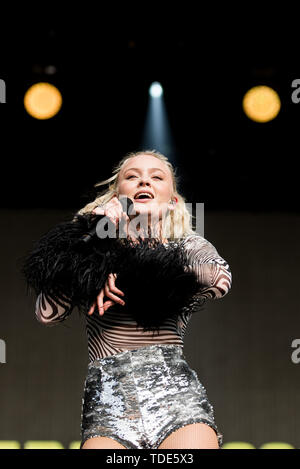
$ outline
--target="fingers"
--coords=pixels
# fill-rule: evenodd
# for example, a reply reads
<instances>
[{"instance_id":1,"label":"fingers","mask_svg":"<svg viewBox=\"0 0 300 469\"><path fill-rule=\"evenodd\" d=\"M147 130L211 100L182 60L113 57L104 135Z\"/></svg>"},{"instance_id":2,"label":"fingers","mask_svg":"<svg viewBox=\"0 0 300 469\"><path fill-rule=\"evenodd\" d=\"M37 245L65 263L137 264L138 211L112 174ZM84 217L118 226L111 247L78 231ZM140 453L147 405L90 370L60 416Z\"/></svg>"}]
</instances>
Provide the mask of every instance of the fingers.
<instances>
[{"instance_id":1,"label":"fingers","mask_svg":"<svg viewBox=\"0 0 300 469\"><path fill-rule=\"evenodd\" d=\"M104 209L100 207L96 207L92 212L93 214L104 215Z\"/></svg>"},{"instance_id":2,"label":"fingers","mask_svg":"<svg viewBox=\"0 0 300 469\"><path fill-rule=\"evenodd\" d=\"M111 307L111 306L115 304L115 302L110 300L107 300L103 305L103 311L101 315L103 315L105 311ZM88 312L88 315L92 315L93 314L97 303L95 301Z\"/></svg>"},{"instance_id":3,"label":"fingers","mask_svg":"<svg viewBox=\"0 0 300 469\"><path fill-rule=\"evenodd\" d=\"M111 291L118 294L122 296L124 296L124 293L119 289L115 286L115 284L116 274L109 274L108 279L108 286Z\"/></svg>"},{"instance_id":4,"label":"fingers","mask_svg":"<svg viewBox=\"0 0 300 469\"><path fill-rule=\"evenodd\" d=\"M124 306L125 302L117 296L113 294L110 290L108 286L108 282L107 281L104 288L105 294L106 296L111 299L117 303L118 303ZM120 293L123 295L123 292Z\"/></svg>"},{"instance_id":5,"label":"fingers","mask_svg":"<svg viewBox=\"0 0 300 469\"><path fill-rule=\"evenodd\" d=\"M104 294L104 290L102 287L102 289L97 297L97 303L99 311L100 316L104 314L103 301Z\"/></svg>"},{"instance_id":6,"label":"fingers","mask_svg":"<svg viewBox=\"0 0 300 469\"><path fill-rule=\"evenodd\" d=\"M92 315L95 309L96 303L95 301L88 312L88 315Z\"/></svg>"},{"instance_id":7,"label":"fingers","mask_svg":"<svg viewBox=\"0 0 300 469\"><path fill-rule=\"evenodd\" d=\"M101 290L96 300L92 305L89 311L88 310L88 315L92 315L94 311L97 304L98 305L99 315L102 316L106 310L116 303L123 305L126 303L116 295L114 293L119 295L124 296L123 292L115 286L115 281L117 277L116 273L110 273L104 287ZM105 296L111 299L103 302Z\"/></svg>"},{"instance_id":8,"label":"fingers","mask_svg":"<svg viewBox=\"0 0 300 469\"><path fill-rule=\"evenodd\" d=\"M103 304L104 311L108 311L106 310L108 309L115 304L115 302L110 300L106 300L108 301L105 301L104 306Z\"/></svg>"},{"instance_id":9,"label":"fingers","mask_svg":"<svg viewBox=\"0 0 300 469\"><path fill-rule=\"evenodd\" d=\"M124 215L123 208L119 200L115 195L110 201L101 207L97 207L91 211L94 214L104 215L107 217L113 222L116 227L119 222L119 221ZM125 214L127 218L128 218L126 214Z\"/></svg>"}]
</instances>

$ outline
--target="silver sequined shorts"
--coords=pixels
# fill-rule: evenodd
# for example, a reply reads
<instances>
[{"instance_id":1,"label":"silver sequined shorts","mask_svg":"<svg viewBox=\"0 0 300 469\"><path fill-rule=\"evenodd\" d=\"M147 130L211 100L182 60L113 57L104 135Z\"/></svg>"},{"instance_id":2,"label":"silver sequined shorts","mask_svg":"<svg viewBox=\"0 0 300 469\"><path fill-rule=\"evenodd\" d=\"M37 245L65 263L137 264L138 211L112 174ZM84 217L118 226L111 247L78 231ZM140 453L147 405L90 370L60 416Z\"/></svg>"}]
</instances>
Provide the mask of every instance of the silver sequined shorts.
<instances>
[{"instance_id":1,"label":"silver sequined shorts","mask_svg":"<svg viewBox=\"0 0 300 469\"><path fill-rule=\"evenodd\" d=\"M146 346L133 350L129 350L101 359L97 359L89 364L82 402L81 435L81 447L90 438L101 436L110 437L129 449L157 449L164 439L175 430L186 425L194 423L204 423L215 429L220 448L222 444L222 436L218 431L214 421L213 408L208 400L205 388L199 381L196 372L190 368L185 359L182 347L178 345L162 345L158 344Z\"/></svg>"}]
</instances>

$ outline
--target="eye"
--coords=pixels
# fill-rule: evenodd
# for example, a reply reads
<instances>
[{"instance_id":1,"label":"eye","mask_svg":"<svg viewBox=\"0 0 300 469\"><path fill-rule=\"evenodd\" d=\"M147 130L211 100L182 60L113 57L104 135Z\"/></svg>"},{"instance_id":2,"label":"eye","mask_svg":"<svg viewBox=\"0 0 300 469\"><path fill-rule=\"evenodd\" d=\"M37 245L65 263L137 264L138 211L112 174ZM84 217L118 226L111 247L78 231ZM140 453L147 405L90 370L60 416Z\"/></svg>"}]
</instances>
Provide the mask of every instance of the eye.
<instances>
[{"instance_id":1,"label":"eye","mask_svg":"<svg viewBox=\"0 0 300 469\"><path fill-rule=\"evenodd\" d=\"M162 178L158 176L153 176L153 177L158 179L161 180L162 180Z\"/></svg>"},{"instance_id":2,"label":"eye","mask_svg":"<svg viewBox=\"0 0 300 469\"><path fill-rule=\"evenodd\" d=\"M137 176L134 175L130 175L132 176L129 176L125 179L130 179Z\"/></svg>"}]
</instances>

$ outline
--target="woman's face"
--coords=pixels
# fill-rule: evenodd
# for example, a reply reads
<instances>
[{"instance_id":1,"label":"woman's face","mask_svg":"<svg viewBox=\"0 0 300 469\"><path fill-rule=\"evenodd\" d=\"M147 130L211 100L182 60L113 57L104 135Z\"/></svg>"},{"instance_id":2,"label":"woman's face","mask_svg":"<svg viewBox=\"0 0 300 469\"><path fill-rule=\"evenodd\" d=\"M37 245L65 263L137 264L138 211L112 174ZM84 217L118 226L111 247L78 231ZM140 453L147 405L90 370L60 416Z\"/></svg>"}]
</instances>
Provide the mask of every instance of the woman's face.
<instances>
[{"instance_id":1,"label":"woman's face","mask_svg":"<svg viewBox=\"0 0 300 469\"><path fill-rule=\"evenodd\" d=\"M169 168L164 163L154 156L148 155L140 155L131 158L126 162L119 174L119 182L118 187L120 196L124 195L132 199L134 203L134 209L137 214L143 214L148 213L159 214L159 217L168 210L174 209L174 205L170 204L173 194L173 183L171 174Z\"/></svg>"}]
</instances>

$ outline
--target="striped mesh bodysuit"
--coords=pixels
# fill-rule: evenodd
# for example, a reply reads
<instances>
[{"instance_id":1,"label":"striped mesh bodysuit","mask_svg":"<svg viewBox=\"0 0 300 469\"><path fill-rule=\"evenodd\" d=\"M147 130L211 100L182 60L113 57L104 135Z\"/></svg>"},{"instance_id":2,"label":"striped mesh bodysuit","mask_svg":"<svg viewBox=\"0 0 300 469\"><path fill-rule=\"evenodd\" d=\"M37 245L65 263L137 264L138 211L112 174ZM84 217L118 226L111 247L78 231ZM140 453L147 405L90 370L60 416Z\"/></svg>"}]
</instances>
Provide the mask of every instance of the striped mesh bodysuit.
<instances>
[{"instance_id":1,"label":"striped mesh bodysuit","mask_svg":"<svg viewBox=\"0 0 300 469\"><path fill-rule=\"evenodd\" d=\"M167 319L155 335L152 331L144 332L128 314L122 313L121 308L115 309L113 305L101 317L96 309L92 316L86 316L86 326L89 360L82 414L82 446L88 439L99 436L111 437L129 449L158 448L160 443L174 430L190 423L206 423L214 429L220 446L223 440L214 422L213 409L207 398L205 389L199 381L194 370L190 369L182 353L184 342L184 336L189 319L207 300L220 298L227 294L231 286L231 274L228 263L220 256L212 244L201 236L194 234L187 237L181 241L187 253L189 266L196 274L200 286L199 291L183 309L177 319ZM37 298L35 315L42 324L57 324L65 309L41 293Z\"/></svg>"},{"instance_id":2,"label":"striped mesh bodysuit","mask_svg":"<svg viewBox=\"0 0 300 469\"><path fill-rule=\"evenodd\" d=\"M137 328L129 314L120 314L120 308L116 312L113 306L101 316L95 311L93 315L86 317L86 328L88 343L89 362L106 357L126 350L130 350L147 345L160 344L173 344L183 346L183 339L188 322L192 314L209 299L216 299L225 296L231 287L231 274L228 263L220 256L212 244L201 236L195 234L187 237L182 241L188 253L190 266L196 273L202 288L190 304L185 307L177 319L168 319L161 328L159 335L155 335L151 332L143 332L142 328ZM54 324L60 322L59 318L66 310L41 293L37 298L35 314L38 320L45 324Z\"/></svg>"}]
</instances>

